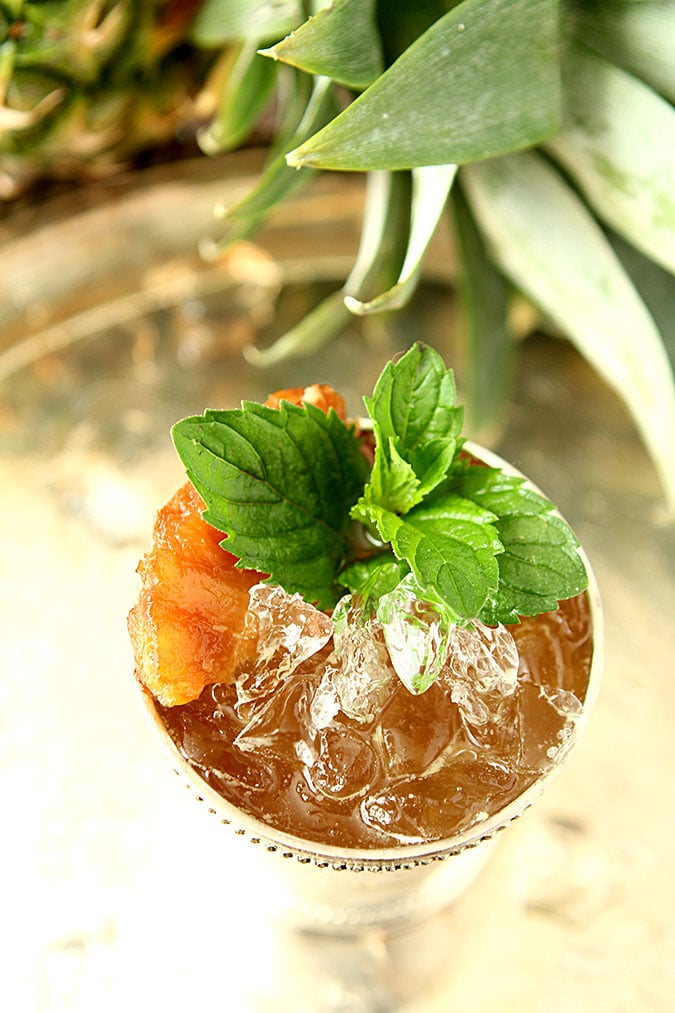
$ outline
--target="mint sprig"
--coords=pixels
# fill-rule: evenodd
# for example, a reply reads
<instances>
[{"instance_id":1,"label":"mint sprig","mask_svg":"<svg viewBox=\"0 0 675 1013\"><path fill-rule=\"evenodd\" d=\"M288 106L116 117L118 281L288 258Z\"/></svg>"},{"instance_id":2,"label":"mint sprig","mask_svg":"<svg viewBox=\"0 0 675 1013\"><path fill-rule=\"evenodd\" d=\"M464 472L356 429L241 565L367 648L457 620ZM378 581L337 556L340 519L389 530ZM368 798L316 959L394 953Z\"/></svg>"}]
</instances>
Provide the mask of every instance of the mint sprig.
<instances>
[{"instance_id":1,"label":"mint sprig","mask_svg":"<svg viewBox=\"0 0 675 1013\"><path fill-rule=\"evenodd\" d=\"M176 423L172 431L175 446L195 487L206 502L205 520L228 535L222 545L239 558L239 565L268 574L270 580L324 608L333 608L346 589L359 599L366 614L377 615L384 624L413 587L420 601L428 603L446 626L480 620L489 624L518 622L519 617L556 609L559 601L583 591L588 581L576 538L551 503L517 477L472 462L462 451L462 408L456 405L455 378L436 351L417 342L397 361L386 365L370 398L364 399L376 437L374 463L370 471L353 428L331 411L327 415L309 403L298 406L282 401L279 410L244 401L240 410L206 412ZM357 558L354 524L368 528L375 548L366 559ZM414 693L428 687L429 671L421 683L410 680Z\"/></svg>"},{"instance_id":2,"label":"mint sprig","mask_svg":"<svg viewBox=\"0 0 675 1013\"><path fill-rule=\"evenodd\" d=\"M369 508L376 505L397 513L405 513L417 504L443 480L459 449L463 410L455 405L456 391L453 372L446 369L440 356L429 347L417 342L398 362L387 364L375 385L372 398L363 398L373 424L376 440L375 460L370 481L366 487L362 507L354 510L354 516L367 521Z\"/></svg>"},{"instance_id":3,"label":"mint sprig","mask_svg":"<svg viewBox=\"0 0 675 1013\"><path fill-rule=\"evenodd\" d=\"M259 570L292 593L298 592L321 608L332 608L343 592L335 579L349 552L350 509L362 490L369 469L353 430L331 410L327 415L309 403L298 407L285 401L276 409L245 401L240 410L212 411L177 422L172 429L173 442L191 480L206 503L205 520L228 536L224 547L238 557L240 566Z\"/></svg>"},{"instance_id":4,"label":"mint sprig","mask_svg":"<svg viewBox=\"0 0 675 1013\"><path fill-rule=\"evenodd\" d=\"M450 495L428 507L418 506L402 517L381 507L369 507L367 519L375 525L383 541L390 543L396 557L405 562L413 573L426 601L443 604L456 621L476 616L490 595L496 595L499 576L496 554L503 550L492 523L497 517L469 501Z\"/></svg>"},{"instance_id":5,"label":"mint sprig","mask_svg":"<svg viewBox=\"0 0 675 1013\"><path fill-rule=\"evenodd\" d=\"M462 410L456 406L454 376L433 349L417 343L398 362L388 364L377 382L372 398L364 398L377 440L374 466L369 481L351 513L391 549L406 573L411 570L424 600L439 605L448 621L466 622L476 618L488 623L517 622L520 615L534 615L557 608L558 602L583 590L588 580L575 537L549 501L524 484L524 480L504 474L501 470L474 465L460 455ZM351 572L350 590L362 593ZM371 596L370 585L363 585Z\"/></svg>"}]
</instances>

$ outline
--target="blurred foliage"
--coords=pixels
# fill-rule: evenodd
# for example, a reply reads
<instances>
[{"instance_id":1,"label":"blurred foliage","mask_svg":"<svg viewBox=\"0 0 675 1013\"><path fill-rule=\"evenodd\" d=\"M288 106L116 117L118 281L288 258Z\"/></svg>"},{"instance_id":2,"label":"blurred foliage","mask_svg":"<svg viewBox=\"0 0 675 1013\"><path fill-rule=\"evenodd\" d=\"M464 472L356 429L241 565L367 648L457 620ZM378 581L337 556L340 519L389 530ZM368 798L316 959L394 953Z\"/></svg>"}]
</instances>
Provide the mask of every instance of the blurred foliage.
<instances>
[{"instance_id":1,"label":"blurred foliage","mask_svg":"<svg viewBox=\"0 0 675 1013\"><path fill-rule=\"evenodd\" d=\"M675 393L672 332L675 301L675 7L670 0L338 0L330 4L300 0L106 0L0 0L0 183L41 167L108 154L113 163L142 138L168 136L185 113L185 96L204 84L214 106L197 139L208 155L237 148L264 122L269 144L269 160L252 192L228 211L220 247L253 234L273 208L322 170L364 172L368 177L362 241L353 270L340 289L273 345L247 353L260 364L316 350L344 330L350 314L369 315L397 311L413 296L436 223L453 228L460 259L458 289L464 318L462 375L473 431L499 419L509 398L518 348L512 325L514 300L525 296L554 329L572 341L629 408L658 469L667 495L675 505Z\"/></svg>"},{"instance_id":2,"label":"blurred foliage","mask_svg":"<svg viewBox=\"0 0 675 1013\"><path fill-rule=\"evenodd\" d=\"M623 399L650 450L671 503L675 504L675 390L668 332L675 304L675 109L675 6L663 0L428 0L414 5L397 0L337 0L329 6L207 0L194 22L193 37L217 46L245 46L251 67L273 59L277 116L295 105L299 128L279 140L254 192L229 211L221 246L253 231L280 199L319 170L361 171L370 174L362 242L354 272L339 292L270 348L251 350L250 358L262 363L316 349L344 329L347 313L370 314L397 310L412 296L436 221L451 216L461 260L458 283L464 317L464 386L473 427L488 426L500 417L509 398L518 345L511 326L513 296L525 297L572 342ZM297 114L308 75L315 81L307 106L320 90L325 101L312 117ZM408 198L398 177L411 177L414 199ZM254 98L240 89L238 102L250 109ZM220 151L229 146L222 130Z\"/></svg>"}]
</instances>

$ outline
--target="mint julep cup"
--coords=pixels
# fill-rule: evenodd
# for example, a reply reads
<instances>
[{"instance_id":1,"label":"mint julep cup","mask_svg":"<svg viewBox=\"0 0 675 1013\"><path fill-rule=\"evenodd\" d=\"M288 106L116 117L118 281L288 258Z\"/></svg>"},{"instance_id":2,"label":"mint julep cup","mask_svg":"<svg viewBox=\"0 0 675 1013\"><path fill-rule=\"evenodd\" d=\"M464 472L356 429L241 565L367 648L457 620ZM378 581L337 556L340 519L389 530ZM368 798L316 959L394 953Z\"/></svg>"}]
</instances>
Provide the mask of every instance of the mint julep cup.
<instances>
[{"instance_id":1,"label":"mint julep cup","mask_svg":"<svg viewBox=\"0 0 675 1013\"><path fill-rule=\"evenodd\" d=\"M555 779L581 738L598 691L603 663L603 613L597 582L583 549L579 550L588 575L587 596L591 629L592 655L588 681L579 715L575 719L572 733L547 770L509 804L461 832L443 839L373 848L354 848L319 843L276 829L223 798L200 776L175 745L149 692L141 693L147 716L172 767L195 797L225 828L259 847L261 863L273 862L271 874L279 892L269 905L282 912L285 923L305 931L347 936L377 930L394 930L430 917L449 907L475 880L491 854L496 835L524 813ZM465 450L488 466L500 468L510 475L523 477L516 469L491 452L467 440Z\"/></svg>"}]
</instances>

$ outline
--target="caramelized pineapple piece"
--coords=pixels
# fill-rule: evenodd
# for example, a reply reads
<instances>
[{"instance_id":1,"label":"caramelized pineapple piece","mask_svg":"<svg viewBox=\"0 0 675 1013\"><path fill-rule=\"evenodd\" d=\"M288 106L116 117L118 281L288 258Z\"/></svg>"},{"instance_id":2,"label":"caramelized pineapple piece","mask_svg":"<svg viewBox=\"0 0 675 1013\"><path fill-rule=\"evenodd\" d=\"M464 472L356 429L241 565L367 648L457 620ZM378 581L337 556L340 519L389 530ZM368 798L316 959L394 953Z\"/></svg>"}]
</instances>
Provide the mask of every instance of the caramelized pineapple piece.
<instances>
[{"instance_id":1,"label":"caramelized pineapple piece","mask_svg":"<svg viewBox=\"0 0 675 1013\"><path fill-rule=\"evenodd\" d=\"M153 535L153 547L138 565L142 588L138 602L128 616L128 626L134 652L136 676L161 704L171 706L186 703L199 697L205 685L234 681L235 670L255 655L255 638L244 633L249 588L265 577L255 571L235 568L236 558L218 545L225 536L202 520L203 502L191 483L185 483L158 513Z\"/></svg>"},{"instance_id":2,"label":"caramelized pineapple piece","mask_svg":"<svg viewBox=\"0 0 675 1013\"><path fill-rule=\"evenodd\" d=\"M133 647L136 677L162 705L175 706L197 699L206 685L233 682L237 670L255 657L256 637L245 628L249 589L266 577L256 571L236 568L237 558L219 546L226 536L209 525L200 516L206 505L190 482L182 486L158 513L153 534L153 548L140 562L138 569L143 584L139 600L128 616L128 627ZM314 384L308 387L282 390L271 394L266 403L268 407L278 408L283 399L298 405L308 401L327 413L332 407L343 420L346 416L345 401L328 384Z\"/></svg>"},{"instance_id":3,"label":"caramelized pineapple piece","mask_svg":"<svg viewBox=\"0 0 675 1013\"><path fill-rule=\"evenodd\" d=\"M282 400L288 401L296 405L304 403L312 404L327 414L330 408L334 409L337 415L344 421L346 420L346 406L343 398L329 384L313 384L307 387L299 387L280 390L270 394L265 402L265 406L278 409Z\"/></svg>"}]
</instances>

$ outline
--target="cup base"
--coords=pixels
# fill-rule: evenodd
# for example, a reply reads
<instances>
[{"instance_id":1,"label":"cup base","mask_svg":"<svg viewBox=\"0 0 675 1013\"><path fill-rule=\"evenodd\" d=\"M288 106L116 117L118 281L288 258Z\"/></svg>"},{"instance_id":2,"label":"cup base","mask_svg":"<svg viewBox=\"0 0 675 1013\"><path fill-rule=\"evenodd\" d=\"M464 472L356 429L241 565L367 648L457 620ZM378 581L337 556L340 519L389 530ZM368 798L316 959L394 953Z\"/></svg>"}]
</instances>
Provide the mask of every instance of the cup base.
<instances>
[{"instance_id":1,"label":"cup base","mask_svg":"<svg viewBox=\"0 0 675 1013\"><path fill-rule=\"evenodd\" d=\"M327 871L314 865L304 865L290 859L280 865L276 859L280 890L279 908L284 922L297 930L340 936L357 935L375 928L388 929L399 928L423 921L452 905L473 883L491 856L496 840L488 840L461 853L414 867L380 871L344 869Z\"/></svg>"}]
</instances>

